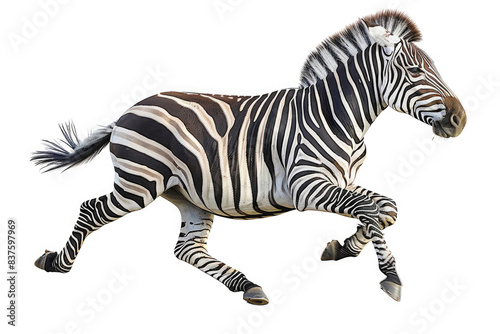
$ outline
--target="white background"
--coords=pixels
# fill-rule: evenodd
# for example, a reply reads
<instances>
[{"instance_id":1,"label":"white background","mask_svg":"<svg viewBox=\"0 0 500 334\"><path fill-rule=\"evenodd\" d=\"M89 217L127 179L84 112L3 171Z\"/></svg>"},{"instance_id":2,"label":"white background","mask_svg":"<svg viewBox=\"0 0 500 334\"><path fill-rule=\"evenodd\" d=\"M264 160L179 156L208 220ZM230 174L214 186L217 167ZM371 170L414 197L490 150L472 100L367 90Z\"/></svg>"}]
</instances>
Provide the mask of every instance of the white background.
<instances>
[{"instance_id":1,"label":"white background","mask_svg":"<svg viewBox=\"0 0 500 334\"><path fill-rule=\"evenodd\" d=\"M339 331L353 333L492 333L498 329L499 300L498 245L498 143L500 72L498 64L498 14L489 1L341 1L270 1L258 0L152 1L74 1L58 2L26 0L0 5L2 61L0 65L2 125L1 255L6 253L6 228L8 217L18 221L18 327L6 326L7 282L0 284L2 333L74 333L311 333ZM398 304L380 290L376 256L370 244L358 258L334 262L319 262L319 255L329 239L343 240L354 232L357 221L328 213L294 212L262 220L238 221L216 218L209 243L211 254L245 273L247 277L263 287L272 303L262 308L244 303L241 293L230 293L223 285L173 256L181 219L175 207L161 198L143 210L112 223L88 238L71 273L65 275L45 273L32 264L46 249L61 250L77 219L80 202L110 192L114 176L107 149L91 163L68 171L42 174L29 161L31 151L41 148L40 140L60 138L57 124L73 119L82 137L97 125L112 122L135 101L158 92L171 90L234 94L258 94L297 85L302 62L320 41L363 16L387 8L398 8L409 14L421 29L425 38L419 45L432 56L443 77L461 99L468 114L468 123L461 137L440 143L432 140L431 128L404 114L387 109L366 136L368 155L356 183L391 197L399 203L398 223L386 231L387 243L395 256L403 284L402 301ZM35 30L27 28L28 23L39 25ZM7 267L4 254L1 267Z\"/></svg>"}]
</instances>

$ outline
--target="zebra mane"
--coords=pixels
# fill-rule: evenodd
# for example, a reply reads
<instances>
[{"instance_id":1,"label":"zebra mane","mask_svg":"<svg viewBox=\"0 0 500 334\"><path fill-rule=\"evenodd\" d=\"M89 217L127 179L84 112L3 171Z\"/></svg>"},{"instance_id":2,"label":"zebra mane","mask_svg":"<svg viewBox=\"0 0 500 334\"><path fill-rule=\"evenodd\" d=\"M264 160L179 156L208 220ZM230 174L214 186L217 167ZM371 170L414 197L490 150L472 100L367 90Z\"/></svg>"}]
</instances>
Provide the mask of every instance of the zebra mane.
<instances>
[{"instance_id":1,"label":"zebra mane","mask_svg":"<svg viewBox=\"0 0 500 334\"><path fill-rule=\"evenodd\" d=\"M322 42L308 57L302 69L300 79L300 88L306 87L326 77L328 73L334 71L337 67L339 63L346 63L349 58L363 50L375 42L368 32L367 27L381 26L396 36L409 42L413 42L420 41L422 37L421 33L415 24L408 16L401 12L393 10L385 10L372 15L367 16L348 26L343 30L331 36Z\"/></svg>"}]
</instances>

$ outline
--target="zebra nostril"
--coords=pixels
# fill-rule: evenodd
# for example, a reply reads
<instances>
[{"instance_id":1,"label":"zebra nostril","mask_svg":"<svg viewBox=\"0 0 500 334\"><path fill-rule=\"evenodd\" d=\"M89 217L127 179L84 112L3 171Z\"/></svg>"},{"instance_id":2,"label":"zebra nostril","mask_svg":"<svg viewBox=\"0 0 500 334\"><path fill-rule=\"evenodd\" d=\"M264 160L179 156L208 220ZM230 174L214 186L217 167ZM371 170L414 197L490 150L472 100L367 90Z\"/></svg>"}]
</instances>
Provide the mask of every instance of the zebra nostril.
<instances>
[{"instance_id":1,"label":"zebra nostril","mask_svg":"<svg viewBox=\"0 0 500 334\"><path fill-rule=\"evenodd\" d=\"M455 128L459 126L460 122L460 118L456 115L452 115L450 118L450 122Z\"/></svg>"}]
</instances>

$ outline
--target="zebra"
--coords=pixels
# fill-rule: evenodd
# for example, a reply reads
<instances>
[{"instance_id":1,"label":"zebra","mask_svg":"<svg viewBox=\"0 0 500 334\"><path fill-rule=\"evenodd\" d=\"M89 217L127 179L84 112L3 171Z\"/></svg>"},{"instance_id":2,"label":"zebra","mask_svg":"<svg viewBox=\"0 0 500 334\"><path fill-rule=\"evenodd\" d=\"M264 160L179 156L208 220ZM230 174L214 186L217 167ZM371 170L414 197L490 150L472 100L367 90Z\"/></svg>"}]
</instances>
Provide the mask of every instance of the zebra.
<instances>
[{"instance_id":1,"label":"zebra","mask_svg":"<svg viewBox=\"0 0 500 334\"><path fill-rule=\"evenodd\" d=\"M363 17L325 40L309 55L301 71L299 87L280 90L256 96L223 95L185 92L164 92L148 97L130 108L114 123L98 129L83 140L79 139L73 122L60 125L64 139L57 141L44 141L45 149L33 152L32 159L44 171L69 168L92 159L108 144L115 173L114 188L110 193L81 203L78 220L64 248L59 252L47 251L34 262L36 266L48 272L66 273L70 271L86 237L103 226L131 212L142 209L159 197L167 199L179 209L181 216L180 234L174 249L177 258L190 264L223 283L232 292L243 292L244 301L261 306L269 302L262 288L248 279L243 273L211 256L207 248L207 241L215 216L237 219L249 219L273 216L293 210L304 211L312 210L336 213L357 219L359 223L356 232L342 243L333 240L327 244L320 258L325 261L357 256L371 240L377 254L379 269L386 276L380 283L382 290L395 300L400 301L402 284L396 270L395 260L384 239L383 230L396 222L398 209L395 200L354 184L355 177L366 156L364 135L380 113L388 107L407 114L429 125L436 136L448 138L459 136L466 123L466 114L459 100L443 81L431 58L414 43L421 40L421 32L410 18L402 12L389 10Z\"/></svg>"}]
</instances>

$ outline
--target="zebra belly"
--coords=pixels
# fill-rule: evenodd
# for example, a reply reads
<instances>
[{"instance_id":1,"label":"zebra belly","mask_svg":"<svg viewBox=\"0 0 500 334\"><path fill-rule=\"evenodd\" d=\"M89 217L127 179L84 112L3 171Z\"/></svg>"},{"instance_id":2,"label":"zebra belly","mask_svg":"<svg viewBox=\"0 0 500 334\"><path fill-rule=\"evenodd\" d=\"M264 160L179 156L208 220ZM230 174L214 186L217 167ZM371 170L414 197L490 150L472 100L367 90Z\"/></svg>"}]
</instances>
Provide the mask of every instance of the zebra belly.
<instances>
[{"instance_id":1,"label":"zebra belly","mask_svg":"<svg viewBox=\"0 0 500 334\"><path fill-rule=\"evenodd\" d=\"M219 216L240 219L258 218L280 214L294 209L293 201L287 187L284 173L280 172L274 175L270 174L268 169L263 166L259 166L258 170L255 174L259 175L259 180L254 180L240 170L238 172L231 170L229 174L219 179L223 182L215 182L213 178L208 191L201 196L196 188L196 182L179 185L177 191L185 198L198 207Z\"/></svg>"},{"instance_id":2,"label":"zebra belly","mask_svg":"<svg viewBox=\"0 0 500 334\"><path fill-rule=\"evenodd\" d=\"M274 205L270 205L269 200L260 200L235 203L237 202L233 200L232 204L220 207L216 206L208 206L203 202L196 198L196 196L191 196L192 191L181 188L176 188L177 192L184 198L196 206L204 210L219 216L235 219L246 219L259 218L273 216L290 211L294 209L292 201L285 198L278 198L279 202ZM272 197L277 198L277 195L268 194L267 198ZM167 193L164 197L169 200L171 198Z\"/></svg>"}]
</instances>

